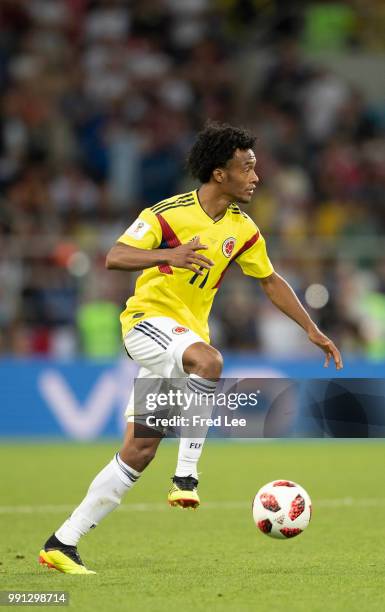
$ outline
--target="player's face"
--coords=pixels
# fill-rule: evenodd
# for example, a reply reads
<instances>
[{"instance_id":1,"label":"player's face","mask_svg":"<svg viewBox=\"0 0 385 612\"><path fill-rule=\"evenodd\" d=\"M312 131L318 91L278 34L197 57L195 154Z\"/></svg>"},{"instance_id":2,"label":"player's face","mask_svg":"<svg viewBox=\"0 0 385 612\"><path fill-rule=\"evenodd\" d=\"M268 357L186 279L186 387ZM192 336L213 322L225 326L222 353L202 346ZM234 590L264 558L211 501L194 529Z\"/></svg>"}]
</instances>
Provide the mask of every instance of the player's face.
<instances>
[{"instance_id":1,"label":"player's face","mask_svg":"<svg viewBox=\"0 0 385 612\"><path fill-rule=\"evenodd\" d=\"M250 149L244 150L236 149L233 157L226 165L224 175L224 179L222 183L223 190L233 199L242 203L249 203L255 190L256 186L260 179L255 172L256 158L254 152Z\"/></svg>"}]
</instances>

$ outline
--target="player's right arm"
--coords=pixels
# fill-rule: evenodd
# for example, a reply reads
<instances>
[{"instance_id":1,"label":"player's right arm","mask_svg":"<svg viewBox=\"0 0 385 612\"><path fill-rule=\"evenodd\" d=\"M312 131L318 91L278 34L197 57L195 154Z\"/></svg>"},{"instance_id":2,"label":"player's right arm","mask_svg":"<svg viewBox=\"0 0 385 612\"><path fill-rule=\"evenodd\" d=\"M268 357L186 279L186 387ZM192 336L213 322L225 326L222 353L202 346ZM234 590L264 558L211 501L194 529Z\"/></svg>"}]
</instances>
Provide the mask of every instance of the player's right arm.
<instances>
[{"instance_id":1,"label":"player's right arm","mask_svg":"<svg viewBox=\"0 0 385 612\"><path fill-rule=\"evenodd\" d=\"M198 251L204 250L209 247L200 243L199 236L189 243L170 248L158 248L162 239L162 232L157 219L149 209L145 209L136 220L118 240L108 253L106 259L106 268L111 269L133 271L137 271L156 266L167 264L174 267L185 268L202 275L204 268L209 269L214 263Z\"/></svg>"},{"instance_id":2,"label":"player's right arm","mask_svg":"<svg viewBox=\"0 0 385 612\"><path fill-rule=\"evenodd\" d=\"M167 264L174 267L185 268L202 275L203 271L193 266L209 269L213 266L213 262L196 251L209 248L201 244L199 238L195 238L194 241L184 244L174 248L162 249L154 249L150 250L129 246L119 242L111 248L106 258L106 267L109 269L132 271L137 271L156 266Z\"/></svg>"}]
</instances>

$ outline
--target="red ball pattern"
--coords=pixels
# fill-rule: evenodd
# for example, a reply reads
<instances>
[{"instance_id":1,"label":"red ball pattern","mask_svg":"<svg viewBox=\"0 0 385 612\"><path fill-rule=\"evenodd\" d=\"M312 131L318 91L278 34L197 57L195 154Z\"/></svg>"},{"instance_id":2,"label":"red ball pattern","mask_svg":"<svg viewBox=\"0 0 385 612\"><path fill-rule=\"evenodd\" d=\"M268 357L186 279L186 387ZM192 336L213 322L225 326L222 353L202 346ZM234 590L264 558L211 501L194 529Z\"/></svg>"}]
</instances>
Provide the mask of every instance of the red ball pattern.
<instances>
[{"instance_id":1,"label":"red ball pattern","mask_svg":"<svg viewBox=\"0 0 385 612\"><path fill-rule=\"evenodd\" d=\"M280 480L282 481L275 481L273 484L274 487L283 486L289 487L293 487L297 486L293 482L285 480Z\"/></svg>"},{"instance_id":2,"label":"red ball pattern","mask_svg":"<svg viewBox=\"0 0 385 612\"><path fill-rule=\"evenodd\" d=\"M262 493L260 496L260 500L264 508L273 512L278 512L281 508L278 502L274 496L274 495L267 493Z\"/></svg>"},{"instance_id":3,"label":"red ball pattern","mask_svg":"<svg viewBox=\"0 0 385 612\"><path fill-rule=\"evenodd\" d=\"M298 528L283 528L279 531L287 538L295 537L296 536L302 532L302 530Z\"/></svg>"},{"instance_id":4,"label":"red ball pattern","mask_svg":"<svg viewBox=\"0 0 385 612\"><path fill-rule=\"evenodd\" d=\"M272 528L272 524L269 519L264 519L266 520L262 520L257 523L258 528L264 533L270 533Z\"/></svg>"},{"instance_id":5,"label":"red ball pattern","mask_svg":"<svg viewBox=\"0 0 385 612\"><path fill-rule=\"evenodd\" d=\"M291 520L294 520L304 512L305 508L305 501L303 497L299 494L298 494L295 499L291 502L291 507L289 511L288 515Z\"/></svg>"}]
</instances>

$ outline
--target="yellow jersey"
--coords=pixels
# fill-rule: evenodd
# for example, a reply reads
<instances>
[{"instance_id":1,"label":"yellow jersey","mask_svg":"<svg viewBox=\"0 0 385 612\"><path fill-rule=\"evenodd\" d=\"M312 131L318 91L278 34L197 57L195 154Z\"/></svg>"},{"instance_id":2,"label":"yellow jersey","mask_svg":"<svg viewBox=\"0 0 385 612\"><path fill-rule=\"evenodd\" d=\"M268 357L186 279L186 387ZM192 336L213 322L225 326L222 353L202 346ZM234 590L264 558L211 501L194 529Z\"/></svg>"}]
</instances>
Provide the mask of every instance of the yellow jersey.
<instances>
[{"instance_id":1,"label":"yellow jersey","mask_svg":"<svg viewBox=\"0 0 385 612\"><path fill-rule=\"evenodd\" d=\"M176 195L142 211L137 219L118 240L119 243L143 249L174 248L199 236L201 244L209 246L207 250L199 251L214 262L214 266L200 275L190 270L163 265L144 269L136 283L134 295L128 299L125 310L120 314L123 336L141 320L155 316L166 316L175 319L180 325L191 329L209 343L208 319L214 298L225 273L234 260L245 274L258 278L266 277L275 272L267 254L265 241L252 219L235 204L230 204L222 218L215 221L205 212L199 201L197 190L182 194Z\"/></svg>"}]
</instances>

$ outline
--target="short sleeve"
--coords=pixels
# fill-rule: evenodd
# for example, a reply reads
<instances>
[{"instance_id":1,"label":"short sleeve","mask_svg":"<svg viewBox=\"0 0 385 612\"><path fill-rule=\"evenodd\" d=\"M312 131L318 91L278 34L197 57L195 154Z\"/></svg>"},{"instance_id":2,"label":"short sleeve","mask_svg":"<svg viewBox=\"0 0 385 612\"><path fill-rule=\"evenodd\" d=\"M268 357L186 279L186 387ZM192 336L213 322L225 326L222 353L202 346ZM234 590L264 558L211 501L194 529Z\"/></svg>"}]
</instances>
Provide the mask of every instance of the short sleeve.
<instances>
[{"instance_id":1,"label":"short sleeve","mask_svg":"<svg viewBox=\"0 0 385 612\"><path fill-rule=\"evenodd\" d=\"M148 208L142 211L138 217L118 239L118 243L123 243L129 246L150 250L158 247L161 242L162 231L158 220L155 214Z\"/></svg>"},{"instance_id":2,"label":"short sleeve","mask_svg":"<svg viewBox=\"0 0 385 612\"><path fill-rule=\"evenodd\" d=\"M267 254L266 243L258 228L248 216L244 226L247 227L249 237L244 243L236 257L235 260L241 268L244 274L258 278L264 278L271 275L274 271L273 266Z\"/></svg>"}]
</instances>

